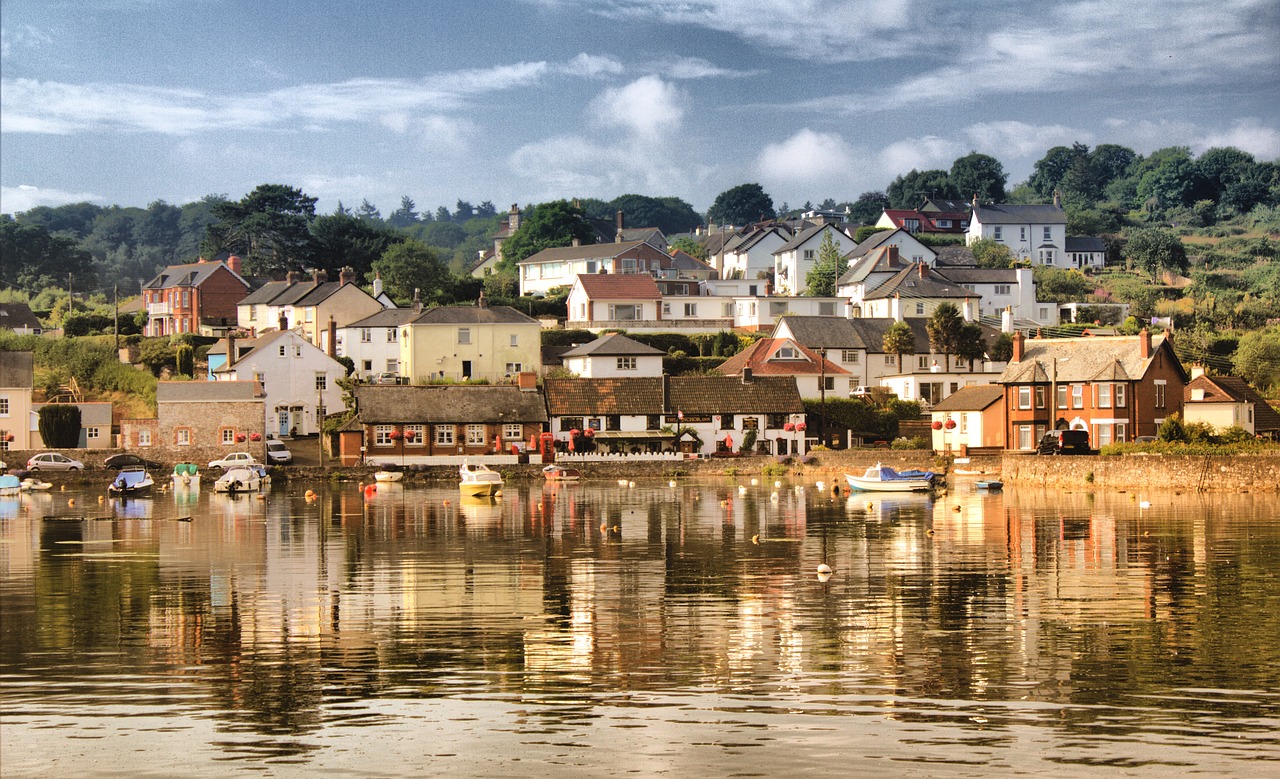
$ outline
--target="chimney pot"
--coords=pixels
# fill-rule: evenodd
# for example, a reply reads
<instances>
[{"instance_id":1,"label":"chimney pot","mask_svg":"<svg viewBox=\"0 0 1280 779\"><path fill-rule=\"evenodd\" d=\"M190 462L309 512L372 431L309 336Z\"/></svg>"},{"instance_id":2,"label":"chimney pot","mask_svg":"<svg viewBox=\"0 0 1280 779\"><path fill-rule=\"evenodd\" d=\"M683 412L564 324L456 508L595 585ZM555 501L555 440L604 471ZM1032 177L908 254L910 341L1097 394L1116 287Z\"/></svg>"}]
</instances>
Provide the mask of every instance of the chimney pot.
<instances>
[{"instance_id":1,"label":"chimney pot","mask_svg":"<svg viewBox=\"0 0 1280 779\"><path fill-rule=\"evenodd\" d=\"M1139 334L1140 356L1143 360L1151 357L1152 348L1152 344L1150 331L1145 326Z\"/></svg>"},{"instance_id":2,"label":"chimney pot","mask_svg":"<svg viewBox=\"0 0 1280 779\"><path fill-rule=\"evenodd\" d=\"M339 273L339 280L342 285L345 285L353 282L355 277L354 270L350 267L343 267Z\"/></svg>"},{"instance_id":3,"label":"chimney pot","mask_svg":"<svg viewBox=\"0 0 1280 779\"><path fill-rule=\"evenodd\" d=\"M1012 337L1012 347L1011 362L1017 363L1022 361L1024 354L1024 335L1019 331L1015 331Z\"/></svg>"}]
</instances>

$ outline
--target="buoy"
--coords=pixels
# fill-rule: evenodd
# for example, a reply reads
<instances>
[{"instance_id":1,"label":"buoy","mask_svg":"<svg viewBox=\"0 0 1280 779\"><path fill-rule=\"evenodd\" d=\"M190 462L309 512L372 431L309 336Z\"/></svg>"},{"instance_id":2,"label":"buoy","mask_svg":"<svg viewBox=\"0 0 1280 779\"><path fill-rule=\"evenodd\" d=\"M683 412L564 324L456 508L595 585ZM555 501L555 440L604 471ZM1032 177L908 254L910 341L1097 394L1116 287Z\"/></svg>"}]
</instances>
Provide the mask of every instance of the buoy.
<instances>
[{"instance_id":1,"label":"buoy","mask_svg":"<svg viewBox=\"0 0 1280 779\"><path fill-rule=\"evenodd\" d=\"M607 532L608 528L607 524L602 523L600 527L600 532L604 533Z\"/></svg>"},{"instance_id":2,"label":"buoy","mask_svg":"<svg viewBox=\"0 0 1280 779\"><path fill-rule=\"evenodd\" d=\"M739 494L741 494L745 495L747 491L747 487L739 485L738 490Z\"/></svg>"},{"instance_id":3,"label":"buoy","mask_svg":"<svg viewBox=\"0 0 1280 779\"><path fill-rule=\"evenodd\" d=\"M782 482L780 480L776 480L774 483L774 487L776 488L780 488L782 486Z\"/></svg>"},{"instance_id":4,"label":"buoy","mask_svg":"<svg viewBox=\"0 0 1280 779\"><path fill-rule=\"evenodd\" d=\"M825 563L821 563L817 568L817 573L822 574L831 574L832 570L830 566Z\"/></svg>"},{"instance_id":5,"label":"buoy","mask_svg":"<svg viewBox=\"0 0 1280 779\"><path fill-rule=\"evenodd\" d=\"M624 487L628 485L628 480L624 479L619 479L618 481L618 485L620 486L624 486Z\"/></svg>"},{"instance_id":6,"label":"buoy","mask_svg":"<svg viewBox=\"0 0 1280 779\"><path fill-rule=\"evenodd\" d=\"M76 503L75 499L69 499L68 502L68 506L74 506L77 504Z\"/></svg>"},{"instance_id":7,"label":"buoy","mask_svg":"<svg viewBox=\"0 0 1280 779\"><path fill-rule=\"evenodd\" d=\"M758 484L758 479L754 478L753 477L750 481L751 486L757 486Z\"/></svg>"},{"instance_id":8,"label":"buoy","mask_svg":"<svg viewBox=\"0 0 1280 779\"><path fill-rule=\"evenodd\" d=\"M758 534L752 536L751 541L753 544L758 545L759 543L759 538Z\"/></svg>"},{"instance_id":9,"label":"buoy","mask_svg":"<svg viewBox=\"0 0 1280 779\"><path fill-rule=\"evenodd\" d=\"M677 486L677 482L675 480L671 480L670 482L669 480L669 486L670 488L674 488Z\"/></svg>"},{"instance_id":10,"label":"buoy","mask_svg":"<svg viewBox=\"0 0 1280 779\"><path fill-rule=\"evenodd\" d=\"M930 536L930 537L934 535L934 530L930 528L926 530L926 536Z\"/></svg>"},{"instance_id":11,"label":"buoy","mask_svg":"<svg viewBox=\"0 0 1280 779\"><path fill-rule=\"evenodd\" d=\"M446 499L447 500L444 500L442 505L446 507L447 507L451 505L450 501Z\"/></svg>"},{"instance_id":12,"label":"buoy","mask_svg":"<svg viewBox=\"0 0 1280 779\"><path fill-rule=\"evenodd\" d=\"M66 486L65 485L61 485L60 487L60 491L64 491L66 490Z\"/></svg>"},{"instance_id":13,"label":"buoy","mask_svg":"<svg viewBox=\"0 0 1280 779\"><path fill-rule=\"evenodd\" d=\"M779 495L776 491L770 494L770 500L776 503L779 499Z\"/></svg>"},{"instance_id":14,"label":"buoy","mask_svg":"<svg viewBox=\"0 0 1280 779\"><path fill-rule=\"evenodd\" d=\"M960 505L957 505L953 506L953 511L958 512L962 510Z\"/></svg>"},{"instance_id":15,"label":"buoy","mask_svg":"<svg viewBox=\"0 0 1280 779\"><path fill-rule=\"evenodd\" d=\"M1152 506L1150 502L1144 500L1139 503L1139 507L1142 509L1148 509Z\"/></svg>"},{"instance_id":16,"label":"buoy","mask_svg":"<svg viewBox=\"0 0 1280 779\"><path fill-rule=\"evenodd\" d=\"M102 504L105 500L105 496L98 496L98 502Z\"/></svg>"}]
</instances>

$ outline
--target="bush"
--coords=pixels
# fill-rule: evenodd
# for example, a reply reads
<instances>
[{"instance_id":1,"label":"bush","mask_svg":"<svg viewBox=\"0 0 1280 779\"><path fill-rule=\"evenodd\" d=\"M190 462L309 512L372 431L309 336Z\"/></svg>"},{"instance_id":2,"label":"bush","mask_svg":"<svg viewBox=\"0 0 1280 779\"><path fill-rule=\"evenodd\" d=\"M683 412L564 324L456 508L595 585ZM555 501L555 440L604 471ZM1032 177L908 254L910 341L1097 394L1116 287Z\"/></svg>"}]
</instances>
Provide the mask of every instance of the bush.
<instances>
[{"instance_id":1,"label":"bush","mask_svg":"<svg viewBox=\"0 0 1280 779\"><path fill-rule=\"evenodd\" d=\"M1179 414L1175 412L1165 419L1157 432L1157 436L1160 441L1169 442L1186 442L1188 439L1186 431Z\"/></svg>"},{"instance_id":2,"label":"bush","mask_svg":"<svg viewBox=\"0 0 1280 779\"><path fill-rule=\"evenodd\" d=\"M889 447L894 450L922 450L931 448L929 443L924 437L916 437L908 438L904 437L894 438Z\"/></svg>"},{"instance_id":3,"label":"bush","mask_svg":"<svg viewBox=\"0 0 1280 779\"><path fill-rule=\"evenodd\" d=\"M57 449L70 449L78 446L81 426L81 413L79 408L72 404L47 404L38 411L38 426L40 434L46 446Z\"/></svg>"}]
</instances>

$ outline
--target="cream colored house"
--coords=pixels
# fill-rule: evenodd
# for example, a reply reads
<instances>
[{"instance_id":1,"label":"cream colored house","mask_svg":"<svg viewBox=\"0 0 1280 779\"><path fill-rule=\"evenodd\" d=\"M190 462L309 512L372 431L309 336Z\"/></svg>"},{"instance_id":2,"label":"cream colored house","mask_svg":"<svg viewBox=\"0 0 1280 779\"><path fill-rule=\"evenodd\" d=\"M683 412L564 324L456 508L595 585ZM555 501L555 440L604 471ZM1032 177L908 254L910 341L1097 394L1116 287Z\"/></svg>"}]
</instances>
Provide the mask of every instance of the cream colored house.
<instances>
[{"instance_id":1,"label":"cream colored house","mask_svg":"<svg viewBox=\"0 0 1280 779\"><path fill-rule=\"evenodd\" d=\"M1184 420L1188 423L1204 423L1212 426L1218 434L1230 428L1237 427L1252 435L1275 438L1280 434L1280 414L1268 404L1266 400L1243 379L1238 377L1197 375L1184 389Z\"/></svg>"},{"instance_id":2,"label":"cream colored house","mask_svg":"<svg viewBox=\"0 0 1280 779\"><path fill-rule=\"evenodd\" d=\"M11 450L27 450L32 448L32 431L35 425L32 400L34 382L33 351L0 351L0 452ZM5 458L0 454L0 460Z\"/></svg>"},{"instance_id":3,"label":"cream colored house","mask_svg":"<svg viewBox=\"0 0 1280 779\"><path fill-rule=\"evenodd\" d=\"M487 380L494 383L512 381L521 372L539 370L541 363L541 326L539 322L508 306L488 306L482 296L477 306L433 307L400 329L400 373L418 385L434 380L458 381L471 380Z\"/></svg>"}]
</instances>

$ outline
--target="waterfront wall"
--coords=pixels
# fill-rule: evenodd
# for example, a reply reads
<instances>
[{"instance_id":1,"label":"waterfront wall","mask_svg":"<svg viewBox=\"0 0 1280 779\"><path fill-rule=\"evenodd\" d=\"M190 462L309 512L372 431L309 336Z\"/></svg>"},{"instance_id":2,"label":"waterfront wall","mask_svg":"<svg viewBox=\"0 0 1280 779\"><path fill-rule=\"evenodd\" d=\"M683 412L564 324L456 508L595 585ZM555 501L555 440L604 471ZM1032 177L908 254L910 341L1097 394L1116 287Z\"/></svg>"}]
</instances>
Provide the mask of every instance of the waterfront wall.
<instances>
[{"instance_id":1,"label":"waterfront wall","mask_svg":"<svg viewBox=\"0 0 1280 779\"><path fill-rule=\"evenodd\" d=\"M1002 456L1001 478L1008 485L1024 485L1051 488L1092 488L1102 491L1140 489L1150 491L1198 492L1280 492L1280 455L1186 456L1151 455L1038 457L1015 454Z\"/></svg>"}]
</instances>

